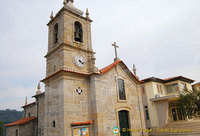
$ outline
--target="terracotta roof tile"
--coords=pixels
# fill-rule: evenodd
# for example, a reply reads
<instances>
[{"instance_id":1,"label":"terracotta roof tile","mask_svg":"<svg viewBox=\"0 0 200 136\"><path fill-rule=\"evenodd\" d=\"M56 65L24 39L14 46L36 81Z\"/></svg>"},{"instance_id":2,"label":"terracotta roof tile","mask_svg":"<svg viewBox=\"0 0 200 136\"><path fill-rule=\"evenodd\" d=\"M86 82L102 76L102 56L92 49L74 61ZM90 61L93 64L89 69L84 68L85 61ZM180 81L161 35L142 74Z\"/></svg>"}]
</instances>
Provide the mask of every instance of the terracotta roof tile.
<instances>
[{"instance_id":1,"label":"terracotta roof tile","mask_svg":"<svg viewBox=\"0 0 200 136\"><path fill-rule=\"evenodd\" d=\"M93 122L91 121L87 121L85 122L72 122L72 124L70 125L74 126L87 125L89 125Z\"/></svg>"},{"instance_id":2,"label":"terracotta roof tile","mask_svg":"<svg viewBox=\"0 0 200 136\"><path fill-rule=\"evenodd\" d=\"M120 63L124 65L123 66L124 68L122 69L126 69L129 73L136 81L140 83L140 82L136 76L130 71L123 61L119 60L120 61L117 61L111 64L104 68L99 70L100 74L99 72L100 75L104 74L110 70L118 64Z\"/></svg>"},{"instance_id":3,"label":"terracotta roof tile","mask_svg":"<svg viewBox=\"0 0 200 136\"><path fill-rule=\"evenodd\" d=\"M9 124L5 124L6 128L8 126L12 126L25 124L37 118L34 116L33 117L25 118L23 118L19 120Z\"/></svg>"},{"instance_id":4,"label":"terracotta roof tile","mask_svg":"<svg viewBox=\"0 0 200 136\"><path fill-rule=\"evenodd\" d=\"M120 60L118 61L117 61L111 64L104 68L99 70L100 72L100 74L104 74L105 73L111 69L119 63L123 61Z\"/></svg>"}]
</instances>

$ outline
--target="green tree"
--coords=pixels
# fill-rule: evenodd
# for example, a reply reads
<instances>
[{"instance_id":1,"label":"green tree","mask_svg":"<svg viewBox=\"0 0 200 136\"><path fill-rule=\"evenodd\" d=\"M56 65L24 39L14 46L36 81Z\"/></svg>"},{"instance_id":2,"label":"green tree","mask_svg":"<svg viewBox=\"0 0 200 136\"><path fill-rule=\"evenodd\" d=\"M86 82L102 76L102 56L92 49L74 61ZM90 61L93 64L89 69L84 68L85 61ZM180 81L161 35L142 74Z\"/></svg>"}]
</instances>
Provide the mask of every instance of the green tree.
<instances>
[{"instance_id":1,"label":"green tree","mask_svg":"<svg viewBox=\"0 0 200 136\"><path fill-rule=\"evenodd\" d=\"M3 134L3 129L4 131L3 126L3 122L0 121L0 136L4 135Z\"/></svg>"},{"instance_id":2,"label":"green tree","mask_svg":"<svg viewBox=\"0 0 200 136\"><path fill-rule=\"evenodd\" d=\"M182 112L182 113L185 119L187 117L190 119L194 117L200 117L200 91L193 89L195 90L188 90L186 87L180 94L180 98L177 102L177 104Z\"/></svg>"}]
</instances>

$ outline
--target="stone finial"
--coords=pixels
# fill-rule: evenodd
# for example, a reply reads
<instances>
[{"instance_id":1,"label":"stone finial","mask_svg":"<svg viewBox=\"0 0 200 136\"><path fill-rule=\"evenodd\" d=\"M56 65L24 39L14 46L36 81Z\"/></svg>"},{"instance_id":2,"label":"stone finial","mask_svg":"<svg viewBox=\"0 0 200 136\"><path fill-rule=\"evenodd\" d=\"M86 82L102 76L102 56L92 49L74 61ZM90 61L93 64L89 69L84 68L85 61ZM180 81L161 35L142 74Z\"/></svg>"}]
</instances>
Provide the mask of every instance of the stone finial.
<instances>
[{"instance_id":1,"label":"stone finial","mask_svg":"<svg viewBox=\"0 0 200 136\"><path fill-rule=\"evenodd\" d=\"M136 78L139 80L139 76L138 78L136 71L137 71L135 64L133 64L133 72Z\"/></svg>"},{"instance_id":2,"label":"stone finial","mask_svg":"<svg viewBox=\"0 0 200 136\"><path fill-rule=\"evenodd\" d=\"M136 70L137 70L135 66L135 64L133 64L133 72L136 77Z\"/></svg>"},{"instance_id":3,"label":"stone finial","mask_svg":"<svg viewBox=\"0 0 200 136\"><path fill-rule=\"evenodd\" d=\"M74 6L73 4L74 0L66 0L67 2L64 6L64 8L73 12L74 13L79 14L77 15L82 16L83 15L83 11L80 10L75 7Z\"/></svg>"},{"instance_id":4,"label":"stone finial","mask_svg":"<svg viewBox=\"0 0 200 136\"><path fill-rule=\"evenodd\" d=\"M40 83L39 81L37 88L38 89L36 93L36 95L41 94L40 88L41 90Z\"/></svg>"},{"instance_id":5,"label":"stone finial","mask_svg":"<svg viewBox=\"0 0 200 136\"><path fill-rule=\"evenodd\" d=\"M67 2L71 1L73 4L74 0L67 0Z\"/></svg>"},{"instance_id":6,"label":"stone finial","mask_svg":"<svg viewBox=\"0 0 200 136\"><path fill-rule=\"evenodd\" d=\"M39 81L37 88L39 91L41 89L40 84L40 83Z\"/></svg>"},{"instance_id":7,"label":"stone finial","mask_svg":"<svg viewBox=\"0 0 200 136\"><path fill-rule=\"evenodd\" d=\"M27 97L26 95L25 101L25 105L27 105Z\"/></svg>"},{"instance_id":8,"label":"stone finial","mask_svg":"<svg viewBox=\"0 0 200 136\"><path fill-rule=\"evenodd\" d=\"M52 20L54 17L53 12L52 10L50 17Z\"/></svg>"},{"instance_id":9,"label":"stone finial","mask_svg":"<svg viewBox=\"0 0 200 136\"><path fill-rule=\"evenodd\" d=\"M64 0L63 2L64 6L67 2L67 0Z\"/></svg>"},{"instance_id":10,"label":"stone finial","mask_svg":"<svg viewBox=\"0 0 200 136\"><path fill-rule=\"evenodd\" d=\"M89 16L89 12L87 7L86 12L86 18L89 19L90 19Z\"/></svg>"}]
</instances>

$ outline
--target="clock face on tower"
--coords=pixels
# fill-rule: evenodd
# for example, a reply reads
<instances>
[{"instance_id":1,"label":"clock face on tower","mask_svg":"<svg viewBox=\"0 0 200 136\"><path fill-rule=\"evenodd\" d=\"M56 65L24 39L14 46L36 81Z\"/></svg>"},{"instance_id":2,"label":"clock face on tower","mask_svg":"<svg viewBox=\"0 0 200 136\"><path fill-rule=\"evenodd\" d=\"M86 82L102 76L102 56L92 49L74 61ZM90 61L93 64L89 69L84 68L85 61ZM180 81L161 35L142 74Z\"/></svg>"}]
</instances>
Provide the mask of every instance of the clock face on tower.
<instances>
[{"instance_id":1,"label":"clock face on tower","mask_svg":"<svg viewBox=\"0 0 200 136\"><path fill-rule=\"evenodd\" d=\"M75 65L81 68L85 66L85 61L83 57L79 55L76 55L75 58Z\"/></svg>"}]
</instances>

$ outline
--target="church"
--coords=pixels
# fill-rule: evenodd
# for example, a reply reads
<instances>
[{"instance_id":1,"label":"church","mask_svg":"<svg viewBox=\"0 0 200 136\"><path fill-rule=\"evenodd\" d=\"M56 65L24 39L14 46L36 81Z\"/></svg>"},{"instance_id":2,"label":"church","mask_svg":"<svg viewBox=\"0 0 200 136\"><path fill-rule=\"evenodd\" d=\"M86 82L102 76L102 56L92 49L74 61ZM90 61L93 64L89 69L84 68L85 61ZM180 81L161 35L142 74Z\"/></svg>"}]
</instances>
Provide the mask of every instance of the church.
<instances>
[{"instance_id":1,"label":"church","mask_svg":"<svg viewBox=\"0 0 200 136\"><path fill-rule=\"evenodd\" d=\"M115 48L116 57L112 63L104 68L98 69L95 65L96 58L94 56L95 53L92 48L91 35L91 26L92 20L90 19L88 9L85 14L79 9L74 6L74 0L64 0L64 5L56 15L51 14L50 19L47 25L49 30L48 35L48 51L45 57L46 59L46 77L40 81L45 84L45 92L40 92L40 83L38 86L38 90L34 96L35 102L27 104L27 101L23 107L24 111L24 118L15 122L6 125L6 135L9 136L114 136L141 136L148 135L143 130L145 127L145 123L142 99L140 91L140 82L135 73L133 74L127 67L124 62L117 57L116 43L112 44Z\"/></svg>"}]
</instances>

